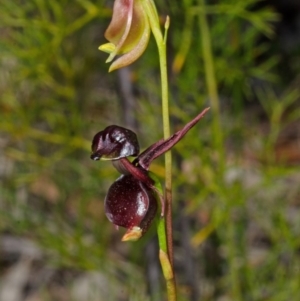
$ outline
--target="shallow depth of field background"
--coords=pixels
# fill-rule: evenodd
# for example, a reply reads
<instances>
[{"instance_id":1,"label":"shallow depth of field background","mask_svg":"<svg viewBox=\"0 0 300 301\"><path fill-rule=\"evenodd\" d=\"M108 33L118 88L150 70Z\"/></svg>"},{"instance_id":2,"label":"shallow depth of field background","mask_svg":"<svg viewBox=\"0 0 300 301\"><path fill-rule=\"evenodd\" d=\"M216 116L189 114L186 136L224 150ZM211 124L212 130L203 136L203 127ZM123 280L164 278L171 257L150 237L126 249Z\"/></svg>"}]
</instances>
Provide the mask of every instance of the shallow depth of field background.
<instances>
[{"instance_id":1,"label":"shallow depth of field background","mask_svg":"<svg viewBox=\"0 0 300 301\"><path fill-rule=\"evenodd\" d=\"M93 162L90 158L90 142L95 133L112 123L128 127L137 133L143 149L162 137L159 74L156 46L152 38L144 55L129 68L108 74L107 55L96 49L105 42L103 34L110 21L112 1L68 0L1 0L0 9L0 301L125 301L164 300L165 288L157 258L157 245L154 230L137 243L120 243L124 230L117 231L104 215L103 202L106 190L119 175L109 162ZM217 116L210 111L173 150L175 267L180 300L203 301L277 301L300 300L300 89L300 1L206 0L215 74L220 101L220 129L213 126ZM206 82L202 46L205 41L199 17L203 12L202 1L184 0L180 1L158 0L157 4L162 21L168 13L171 18L168 45L170 85L170 108L173 132L180 128L210 103ZM151 168L163 181L164 167L162 159L156 159ZM222 141L223 148L216 148L217 139Z\"/></svg>"}]
</instances>

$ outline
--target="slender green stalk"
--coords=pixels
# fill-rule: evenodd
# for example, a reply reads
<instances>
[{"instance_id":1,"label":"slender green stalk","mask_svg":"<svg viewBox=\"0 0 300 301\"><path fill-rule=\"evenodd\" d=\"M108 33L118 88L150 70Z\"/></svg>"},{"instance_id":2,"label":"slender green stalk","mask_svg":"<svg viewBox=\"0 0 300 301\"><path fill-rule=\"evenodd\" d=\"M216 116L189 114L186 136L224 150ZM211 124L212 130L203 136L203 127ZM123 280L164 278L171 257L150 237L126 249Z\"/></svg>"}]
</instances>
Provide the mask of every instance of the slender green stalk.
<instances>
[{"instance_id":1,"label":"slender green stalk","mask_svg":"<svg viewBox=\"0 0 300 301\"><path fill-rule=\"evenodd\" d=\"M223 175L225 161L224 157L223 132L221 126L221 118L217 85L214 66L212 49L211 42L210 32L207 20L205 6L205 0L198 0L201 7L199 14L199 26L201 34L202 42L202 47L204 63L206 83L209 96L211 104L213 115L213 121L212 126L213 136L215 147L218 152L219 157L218 160L220 175Z\"/></svg>"},{"instance_id":2,"label":"slender green stalk","mask_svg":"<svg viewBox=\"0 0 300 301\"><path fill-rule=\"evenodd\" d=\"M159 249L159 256L163 272L166 282L168 300L171 301L176 301L176 287L173 269L173 267L170 262L167 252L168 248L167 246L166 231L165 222L165 218L160 216L158 219L157 224L157 231L160 251ZM151 178L155 181L155 186L158 191L161 195L163 194L163 190L160 183L158 178L152 173L150 173Z\"/></svg>"},{"instance_id":3,"label":"slender green stalk","mask_svg":"<svg viewBox=\"0 0 300 301\"><path fill-rule=\"evenodd\" d=\"M168 82L167 71L166 48L166 43L165 39L162 34L155 6L152 0L145 0L144 5L146 11L149 18L151 29L156 41L158 49L159 55L160 68L161 76L162 109L163 125L164 139L167 139L170 135L169 107L168 100ZM166 225L167 237L168 253L171 264L173 265L173 255L172 232L172 158L171 153L169 150L165 155L165 207ZM168 22L168 18L166 23L168 26L169 20ZM166 31L168 28L166 25Z\"/></svg>"},{"instance_id":4,"label":"slender green stalk","mask_svg":"<svg viewBox=\"0 0 300 301\"><path fill-rule=\"evenodd\" d=\"M171 150L165 153L165 219L159 221L158 227L158 231L160 250L160 259L167 286L168 301L176 301L176 288L173 270L173 245L172 222L172 161ZM163 36L160 26L156 8L153 0L143 0L144 8L147 13L149 20L151 29L157 44L159 56L161 79L162 108L163 128L164 140L171 136L170 129L168 94L168 81L167 70L166 47L167 32L169 25L169 18L167 18L165 26L165 35Z\"/></svg>"},{"instance_id":5,"label":"slender green stalk","mask_svg":"<svg viewBox=\"0 0 300 301\"><path fill-rule=\"evenodd\" d=\"M164 276L166 282L168 301L176 301L176 287L174 274L173 270L173 266L172 266L167 253L167 241L166 237L165 220L164 218L160 218L158 222L157 229L159 244L160 249L159 252L159 256Z\"/></svg>"}]
</instances>

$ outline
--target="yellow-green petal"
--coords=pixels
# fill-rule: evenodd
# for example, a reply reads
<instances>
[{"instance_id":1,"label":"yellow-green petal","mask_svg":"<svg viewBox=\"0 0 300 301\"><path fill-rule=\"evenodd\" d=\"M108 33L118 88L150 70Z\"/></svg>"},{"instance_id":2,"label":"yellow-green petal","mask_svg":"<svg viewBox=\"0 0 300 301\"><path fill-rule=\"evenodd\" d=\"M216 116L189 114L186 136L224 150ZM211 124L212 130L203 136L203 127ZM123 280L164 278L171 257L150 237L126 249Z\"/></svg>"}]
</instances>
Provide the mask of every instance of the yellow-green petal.
<instances>
[{"instance_id":1,"label":"yellow-green petal","mask_svg":"<svg viewBox=\"0 0 300 301\"><path fill-rule=\"evenodd\" d=\"M110 43L105 43L107 44L100 45L98 49L101 51L111 54L109 53L112 53L115 49L116 48L114 44ZM105 61L108 62L110 61Z\"/></svg>"}]
</instances>

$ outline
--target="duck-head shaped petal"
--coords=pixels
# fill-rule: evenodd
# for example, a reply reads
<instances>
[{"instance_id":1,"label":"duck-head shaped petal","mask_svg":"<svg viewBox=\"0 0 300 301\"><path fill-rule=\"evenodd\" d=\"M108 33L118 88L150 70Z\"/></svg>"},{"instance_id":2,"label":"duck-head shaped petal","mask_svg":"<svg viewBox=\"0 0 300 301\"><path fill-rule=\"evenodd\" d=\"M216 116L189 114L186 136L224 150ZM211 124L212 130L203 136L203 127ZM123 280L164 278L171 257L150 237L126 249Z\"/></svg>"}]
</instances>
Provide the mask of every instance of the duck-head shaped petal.
<instances>
[{"instance_id":1,"label":"duck-head shaped petal","mask_svg":"<svg viewBox=\"0 0 300 301\"><path fill-rule=\"evenodd\" d=\"M107 160L115 160L126 157L131 156L136 156L139 152L139 145L136 134L130 130L116 125L112 125L107 127L103 130L97 133L94 137L92 143L92 152L91 159L96 160L102 159Z\"/></svg>"}]
</instances>

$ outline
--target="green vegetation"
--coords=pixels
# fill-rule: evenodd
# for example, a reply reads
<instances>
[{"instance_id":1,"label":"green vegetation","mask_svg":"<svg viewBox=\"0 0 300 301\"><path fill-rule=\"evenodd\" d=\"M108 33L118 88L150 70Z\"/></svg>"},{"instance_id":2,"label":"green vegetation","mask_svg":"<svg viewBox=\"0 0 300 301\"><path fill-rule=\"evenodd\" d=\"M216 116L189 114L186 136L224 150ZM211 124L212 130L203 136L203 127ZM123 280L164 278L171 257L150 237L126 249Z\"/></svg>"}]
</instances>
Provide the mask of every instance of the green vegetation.
<instances>
[{"instance_id":1,"label":"green vegetation","mask_svg":"<svg viewBox=\"0 0 300 301\"><path fill-rule=\"evenodd\" d=\"M168 33L168 55L170 70L170 109L173 133L198 114L207 105L213 109L173 150L173 177L175 260L179 300L191 300L192 285L186 278L188 261L182 235L189 241L201 300L270 300L274 301L297 300L300 294L300 224L299 147L296 142L299 137L299 95L300 50L292 52L286 66L282 61L274 29L280 17L271 8L262 6L259 0L220 0L204 7L203 1L184 0L167 2L156 1L159 11L171 16L171 24ZM104 43L103 33L110 20L111 12L106 1L1 0L0 8L0 233L27 238L37 243L44 252L46 264L56 268L77 271L101 271L114 285L114 290L126 300L147 300L146 294L147 280L144 276L146 265L144 248L155 232L150 233L138 243L120 243L124 230L116 231L105 217L103 203L106 191L118 175L109 162L94 162L89 158L91 139L96 132L111 124L125 126L124 105L121 101L117 71L107 75L106 55L98 51L98 46ZM146 147L162 137L159 71L156 47L153 38L146 52L130 69L130 82L133 87L135 101L133 113L141 146ZM163 181L164 171L163 162L159 159L152 164L152 169ZM184 232L181 222L187 222L188 231ZM110 300L118 300L113 293ZM3 271L0 260L0 278Z\"/></svg>"}]
</instances>

